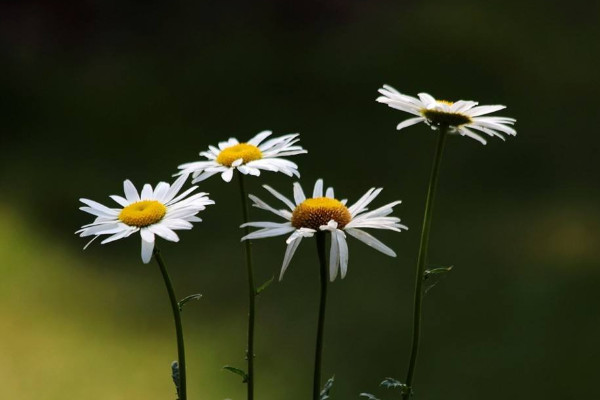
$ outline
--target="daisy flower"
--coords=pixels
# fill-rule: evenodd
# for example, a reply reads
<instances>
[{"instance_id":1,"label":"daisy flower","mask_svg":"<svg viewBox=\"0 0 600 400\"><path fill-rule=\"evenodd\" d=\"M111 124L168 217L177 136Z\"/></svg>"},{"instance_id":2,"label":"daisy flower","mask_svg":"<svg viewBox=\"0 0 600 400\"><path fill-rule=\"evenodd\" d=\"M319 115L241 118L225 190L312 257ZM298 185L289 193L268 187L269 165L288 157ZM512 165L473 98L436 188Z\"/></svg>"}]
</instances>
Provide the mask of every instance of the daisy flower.
<instances>
[{"instance_id":1,"label":"daisy flower","mask_svg":"<svg viewBox=\"0 0 600 400\"><path fill-rule=\"evenodd\" d=\"M315 184L311 199L306 197L299 183L294 183L293 188L294 201L292 201L269 186L263 185L271 194L285 204L288 209L275 209L255 196L249 195L255 207L269 211L288 221L280 223L274 222L249 222L241 226L255 227L260 229L243 237L242 240L254 239L284 235L292 233L286 240L287 246L280 276L281 280L297 248L304 237L312 237L319 231L331 233L331 242L329 262L329 273L331 281L335 280L340 269L342 279L346 276L349 255L346 237L346 233L389 256L396 257L394 251L362 229L366 228L385 229L399 232L407 227L399 223L400 218L389 216L393 211L393 207L402 201L397 201L390 203L368 212L367 206L378 196L383 188L372 188L350 207L346 207L347 200L337 200L334 195L334 189L329 186L323 194L323 179L318 179Z\"/></svg>"},{"instance_id":2,"label":"daisy flower","mask_svg":"<svg viewBox=\"0 0 600 400\"><path fill-rule=\"evenodd\" d=\"M281 172L289 176L299 176L298 166L294 163L281 157L307 153L303 148L294 144L299 141L298 134L290 134L264 141L273 132L264 130L248 141L241 143L236 138L231 138L227 141L218 143L218 147L209 146L209 150L199 153L208 160L192 162L180 165L178 168L182 170L178 174L191 174L193 179L192 183L200 182L219 172L224 182L230 182L235 169L244 174L259 176L261 170L276 172Z\"/></svg>"},{"instance_id":3,"label":"daisy flower","mask_svg":"<svg viewBox=\"0 0 600 400\"><path fill-rule=\"evenodd\" d=\"M192 228L192 222L202 221L195 215L200 211L204 210L206 205L215 204L207 197L207 193L198 193L188 196L198 187L194 186L178 195L188 176L183 174L171 185L165 182L159 182L154 190L150 184L144 185L140 194L130 180L125 180L123 185L125 197L114 195L109 196L121 207L117 208L110 208L92 200L83 198L79 200L86 205L79 209L96 216L95 222L85 225L76 232L81 237L95 236L84 248L101 235L111 235L101 242L103 244L127 237L136 232L140 232L141 240L141 255L143 263L149 263L152 257L156 235L172 242L176 242L180 240L174 230L188 230Z\"/></svg>"},{"instance_id":4,"label":"daisy flower","mask_svg":"<svg viewBox=\"0 0 600 400\"><path fill-rule=\"evenodd\" d=\"M417 98L402 94L389 85L384 85L378 92L383 95L375 100L391 107L417 116L410 118L398 124L397 129L399 130L418 123L424 122L434 129L445 127L449 128L449 132L471 137L485 145L487 140L473 130L504 140L502 133L514 136L517 132L510 126L516 122L515 118L491 116L482 116L506 108L502 105L492 105L478 106L479 102L461 100L454 102L443 100L438 100L426 93L419 93Z\"/></svg>"}]
</instances>

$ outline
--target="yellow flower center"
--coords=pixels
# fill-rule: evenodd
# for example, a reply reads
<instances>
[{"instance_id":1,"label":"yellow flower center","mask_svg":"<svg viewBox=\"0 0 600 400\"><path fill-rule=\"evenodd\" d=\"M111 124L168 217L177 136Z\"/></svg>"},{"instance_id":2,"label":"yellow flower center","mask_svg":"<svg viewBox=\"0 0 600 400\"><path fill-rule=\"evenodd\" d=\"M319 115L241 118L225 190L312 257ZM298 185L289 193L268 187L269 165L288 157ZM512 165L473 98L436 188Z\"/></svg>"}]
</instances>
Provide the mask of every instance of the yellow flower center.
<instances>
[{"instance_id":1,"label":"yellow flower center","mask_svg":"<svg viewBox=\"0 0 600 400\"><path fill-rule=\"evenodd\" d=\"M457 127L466 124L471 123L472 119L468 116L464 114L447 112L434 109L422 109L421 113L427 120L431 125L438 126L446 126ZM441 101L437 100L439 102L451 105L451 102Z\"/></svg>"},{"instance_id":2,"label":"yellow flower center","mask_svg":"<svg viewBox=\"0 0 600 400\"><path fill-rule=\"evenodd\" d=\"M243 163L247 163L251 161L262 159L262 153L259 148L253 145L245 143L241 143L236 145L226 148L221 151L217 157L216 161L222 165L229 167L233 164L233 162L239 159L243 159Z\"/></svg>"},{"instance_id":3,"label":"yellow flower center","mask_svg":"<svg viewBox=\"0 0 600 400\"><path fill-rule=\"evenodd\" d=\"M445 104L449 106L451 106L455 103L454 102L446 100L436 100L437 103L440 103Z\"/></svg>"},{"instance_id":4,"label":"yellow flower center","mask_svg":"<svg viewBox=\"0 0 600 400\"><path fill-rule=\"evenodd\" d=\"M292 226L298 229L303 227L318 230L320 226L325 225L332 220L338 222L338 229L341 229L351 221L352 217L347 207L339 201L335 199L324 197L307 199L297 206L293 212L291 222Z\"/></svg>"},{"instance_id":5,"label":"yellow flower center","mask_svg":"<svg viewBox=\"0 0 600 400\"><path fill-rule=\"evenodd\" d=\"M120 221L130 226L143 227L151 225L161 220L165 215L167 211L166 206L159 202L154 200L144 200L133 203L122 209L118 217Z\"/></svg>"}]
</instances>

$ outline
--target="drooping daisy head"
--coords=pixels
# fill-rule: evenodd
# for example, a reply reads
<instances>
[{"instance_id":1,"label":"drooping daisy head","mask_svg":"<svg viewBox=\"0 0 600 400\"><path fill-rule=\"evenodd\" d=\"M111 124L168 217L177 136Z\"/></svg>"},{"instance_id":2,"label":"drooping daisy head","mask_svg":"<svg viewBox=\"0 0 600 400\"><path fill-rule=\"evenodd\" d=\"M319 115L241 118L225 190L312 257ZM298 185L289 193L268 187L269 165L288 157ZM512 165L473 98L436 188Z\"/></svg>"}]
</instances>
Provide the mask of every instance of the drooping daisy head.
<instances>
[{"instance_id":1,"label":"drooping daisy head","mask_svg":"<svg viewBox=\"0 0 600 400\"><path fill-rule=\"evenodd\" d=\"M130 180L124 180L124 197L113 195L109 196L121 207L115 208L110 208L91 200L83 198L79 200L85 204L81 210L96 216L95 222L85 225L76 232L81 237L95 236L86 246L101 235L111 235L101 242L103 244L127 237L136 232L140 232L141 240L141 255L143 263L148 263L152 256L156 235L170 241L176 242L180 240L174 230L188 230L192 228L192 222L201 222L200 218L196 217L197 213L205 209L206 205L215 204L208 198L207 193L198 193L189 195L198 188L193 186L182 193L178 194L188 177L187 175L182 175L171 185L165 182L161 182L153 189L151 185L145 183L140 194Z\"/></svg>"},{"instance_id":2,"label":"drooping daisy head","mask_svg":"<svg viewBox=\"0 0 600 400\"><path fill-rule=\"evenodd\" d=\"M318 179L315 184L311 198L306 197L299 183L293 183L293 201L266 185L262 186L285 205L287 209L275 209L254 195L249 195L255 207L269 211L286 220L285 222L248 222L241 227L251 227L262 228L243 237L242 240L247 240L291 234L286 240L287 246L280 275L281 280L297 248L304 237L312 237L318 231L331 233L331 242L329 260L329 273L331 282L336 279L339 270L343 279L346 275L349 256L346 233L389 256L396 257L395 252L378 240L363 230L364 228L385 229L399 232L408 228L400 223L400 219L389 215L393 212L393 207L401 202L397 201L384 205L372 211L368 211L367 207L381 192L382 188L372 188L351 206L346 207L346 200L339 200L335 198L334 189L330 187L323 191L323 179Z\"/></svg>"},{"instance_id":3,"label":"drooping daisy head","mask_svg":"<svg viewBox=\"0 0 600 400\"><path fill-rule=\"evenodd\" d=\"M264 130L248 141L241 143L236 138L231 138L227 141L218 143L218 147L209 146L209 150L199 153L208 160L187 163L179 166L180 174L192 174L193 183L199 182L219 173L224 181L230 182L235 169L244 174L259 176L261 170L276 172L281 172L289 176L299 176L298 167L295 163L281 157L307 153L305 149L295 144L299 141L298 134L291 134L266 140L273 132Z\"/></svg>"},{"instance_id":4,"label":"drooping daisy head","mask_svg":"<svg viewBox=\"0 0 600 400\"><path fill-rule=\"evenodd\" d=\"M478 102L461 100L454 102L443 100L438 100L426 93L419 93L417 98L402 94L389 85L384 85L378 92L383 95L375 100L391 107L417 116L398 123L397 130L425 121L432 129L446 128L451 133L455 133L473 138L485 145L487 140L473 130L504 140L503 133L514 136L517 132L510 126L516 122L515 118L488 116L484 115L506 108L506 106L498 105L478 106Z\"/></svg>"}]
</instances>

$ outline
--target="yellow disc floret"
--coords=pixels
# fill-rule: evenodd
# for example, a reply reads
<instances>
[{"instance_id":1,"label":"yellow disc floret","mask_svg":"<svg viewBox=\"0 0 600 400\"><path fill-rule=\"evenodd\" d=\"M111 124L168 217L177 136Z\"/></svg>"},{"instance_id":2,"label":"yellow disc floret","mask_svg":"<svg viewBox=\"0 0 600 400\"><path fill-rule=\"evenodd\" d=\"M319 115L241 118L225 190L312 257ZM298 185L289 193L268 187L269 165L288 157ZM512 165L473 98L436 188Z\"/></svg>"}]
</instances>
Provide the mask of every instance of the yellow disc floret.
<instances>
[{"instance_id":1,"label":"yellow disc floret","mask_svg":"<svg viewBox=\"0 0 600 400\"><path fill-rule=\"evenodd\" d=\"M164 217L167 211L166 206L159 202L154 200L143 200L131 204L124 208L123 208L118 217L120 221L130 226L141 227L145 227L158 222Z\"/></svg>"},{"instance_id":2,"label":"yellow disc floret","mask_svg":"<svg viewBox=\"0 0 600 400\"><path fill-rule=\"evenodd\" d=\"M324 197L307 199L298 205L293 212L291 222L292 226L299 229L303 227L318 230L320 226L325 225L332 220L338 222L338 229L342 228L351 221L352 217L347 207L336 199Z\"/></svg>"},{"instance_id":3,"label":"yellow disc floret","mask_svg":"<svg viewBox=\"0 0 600 400\"><path fill-rule=\"evenodd\" d=\"M220 164L229 167L233 164L233 162L239 159L243 159L243 163L247 163L251 161L262 159L262 153L259 148L253 145L246 143L242 143L223 149L219 154L215 160Z\"/></svg>"}]
</instances>

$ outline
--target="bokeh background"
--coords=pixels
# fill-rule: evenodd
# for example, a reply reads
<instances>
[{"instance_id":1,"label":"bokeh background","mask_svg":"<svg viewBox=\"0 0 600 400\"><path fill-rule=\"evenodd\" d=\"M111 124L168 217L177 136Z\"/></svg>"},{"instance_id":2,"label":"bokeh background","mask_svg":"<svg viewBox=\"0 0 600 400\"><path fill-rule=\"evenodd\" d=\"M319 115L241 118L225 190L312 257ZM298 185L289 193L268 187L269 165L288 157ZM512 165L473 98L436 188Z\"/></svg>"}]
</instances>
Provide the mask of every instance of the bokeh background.
<instances>
[{"instance_id":1,"label":"bokeh background","mask_svg":"<svg viewBox=\"0 0 600 400\"><path fill-rule=\"evenodd\" d=\"M411 306L418 238L435 136L424 124L397 133L394 126L408 116L373 101L384 82L410 95L425 91L445 100L473 99L485 104L506 104L509 108L500 114L517 118L518 136L504 142L490 138L487 147L467 138L451 137L445 155L434 220L430 264L455 266L426 296L423 343L416 381L417 399L592 399L598 395L600 247L598 97L599 3L576 0L570 2L498 0L418 1L196 1L131 3L119 1L52 2L23 0L0 5L0 322L0 398L48 400L81 398L109 400L174 398L169 365L176 355L170 308L157 266L141 264L138 237L102 246L97 242L82 252L85 241L72 233L92 218L78 210L80 196L109 204L108 194L120 194L124 178L140 185L169 179L178 164L197 159L199 150L233 135L244 141L265 128L280 134L299 132L308 155L295 157L306 189L320 176L351 202L372 186L385 187L378 203L403 199L396 212L411 229L403 234L376 232L400 255L393 260L353 240L348 278L331 284L323 374L336 377L332 399L357 399L360 392L369 391L387 400L399 396L377 385L386 376L403 379L409 353ZM245 367L246 279L238 228L241 216L237 186L214 177L200 186L218 202L202 214L204 221L175 244L161 245L179 296L200 292L205 296L184 309L191 399L245 399L245 386L238 377L220 369L224 364ZM282 283L274 284L258 298L257 399L304 400L310 396L318 294L318 273L314 246L302 245ZM259 283L278 273L285 247L283 238L255 242L256 277ZM251 192L271 198L259 185L266 183L290 195L292 181L281 175L268 173L248 181ZM271 219L268 213L252 209L252 220Z\"/></svg>"}]
</instances>

